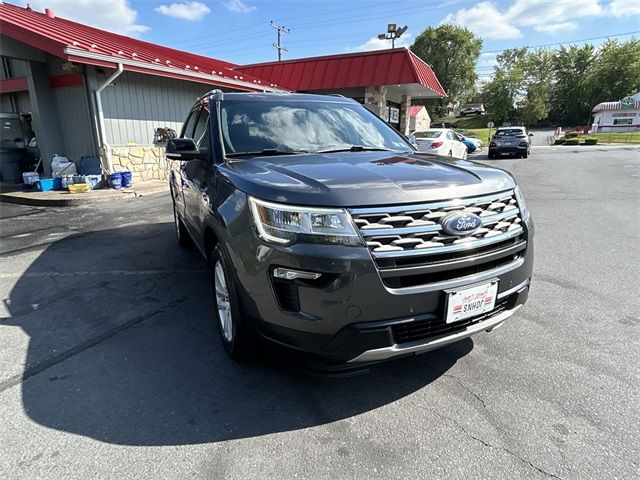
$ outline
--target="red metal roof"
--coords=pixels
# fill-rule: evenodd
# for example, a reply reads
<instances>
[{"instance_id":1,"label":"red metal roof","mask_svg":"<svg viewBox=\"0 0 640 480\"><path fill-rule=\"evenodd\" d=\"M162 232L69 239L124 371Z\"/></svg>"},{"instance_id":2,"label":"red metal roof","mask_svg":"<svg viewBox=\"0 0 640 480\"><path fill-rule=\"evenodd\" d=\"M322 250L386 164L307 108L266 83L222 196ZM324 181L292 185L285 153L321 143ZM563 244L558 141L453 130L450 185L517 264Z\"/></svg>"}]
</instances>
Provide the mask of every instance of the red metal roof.
<instances>
[{"instance_id":1,"label":"red metal roof","mask_svg":"<svg viewBox=\"0 0 640 480\"><path fill-rule=\"evenodd\" d=\"M5 3L0 3L0 28L2 34L58 57L74 62L115 68L118 63L123 63L124 70L192 81L242 90L275 90L273 85L247 73L233 70L234 64L162 46L120 35L39 12Z\"/></svg>"},{"instance_id":2,"label":"red metal roof","mask_svg":"<svg viewBox=\"0 0 640 480\"><path fill-rule=\"evenodd\" d=\"M423 105L411 105L409 108L409 116L414 116L418 114L421 110L425 108L425 106Z\"/></svg>"},{"instance_id":3,"label":"red metal roof","mask_svg":"<svg viewBox=\"0 0 640 480\"><path fill-rule=\"evenodd\" d=\"M325 90L341 88L384 85L420 84L439 96L446 96L446 93L429 65L406 48L306 58L241 66L236 70L263 78L294 91Z\"/></svg>"}]
</instances>

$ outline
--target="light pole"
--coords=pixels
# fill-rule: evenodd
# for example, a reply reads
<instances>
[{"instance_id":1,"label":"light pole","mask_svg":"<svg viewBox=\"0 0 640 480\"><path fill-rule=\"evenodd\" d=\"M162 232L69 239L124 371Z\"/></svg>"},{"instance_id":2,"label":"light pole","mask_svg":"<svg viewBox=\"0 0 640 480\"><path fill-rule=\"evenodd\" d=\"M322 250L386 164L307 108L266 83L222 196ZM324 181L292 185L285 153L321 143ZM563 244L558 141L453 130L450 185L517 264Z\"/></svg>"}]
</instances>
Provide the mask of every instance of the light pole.
<instances>
[{"instance_id":1,"label":"light pole","mask_svg":"<svg viewBox=\"0 0 640 480\"><path fill-rule=\"evenodd\" d=\"M377 38L381 40L391 40L392 44L392 48L395 48L395 39L401 37L401 35L405 33L408 28L408 26L398 28L395 23L389 23L387 29L386 33L379 34Z\"/></svg>"}]
</instances>

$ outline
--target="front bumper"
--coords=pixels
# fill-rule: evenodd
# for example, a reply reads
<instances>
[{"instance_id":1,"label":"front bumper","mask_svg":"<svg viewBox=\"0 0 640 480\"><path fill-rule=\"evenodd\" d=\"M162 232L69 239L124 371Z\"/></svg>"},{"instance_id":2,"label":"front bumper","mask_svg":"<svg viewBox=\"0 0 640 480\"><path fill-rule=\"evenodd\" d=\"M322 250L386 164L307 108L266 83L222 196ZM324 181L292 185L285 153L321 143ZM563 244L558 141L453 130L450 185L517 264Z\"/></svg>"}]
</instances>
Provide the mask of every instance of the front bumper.
<instances>
[{"instance_id":1,"label":"front bumper","mask_svg":"<svg viewBox=\"0 0 640 480\"><path fill-rule=\"evenodd\" d=\"M237 277L243 314L251 318L260 336L270 341L329 363L370 363L394 357L419 353L437 348L485 330L491 330L506 320L526 301L533 264L533 245L530 238L517 260L506 266L445 281L403 288L392 288L386 285L366 248L332 245L296 244L286 247L268 244L259 239L251 227L227 242ZM400 342L396 340L397 325L421 325L421 322L442 323L446 295L444 290L473 284L495 278L499 280L498 297L501 307L483 318L453 326L451 330L416 342ZM272 278L274 267L281 267L323 273L319 282L296 282L291 291L295 293L294 311Z\"/></svg>"}]
</instances>

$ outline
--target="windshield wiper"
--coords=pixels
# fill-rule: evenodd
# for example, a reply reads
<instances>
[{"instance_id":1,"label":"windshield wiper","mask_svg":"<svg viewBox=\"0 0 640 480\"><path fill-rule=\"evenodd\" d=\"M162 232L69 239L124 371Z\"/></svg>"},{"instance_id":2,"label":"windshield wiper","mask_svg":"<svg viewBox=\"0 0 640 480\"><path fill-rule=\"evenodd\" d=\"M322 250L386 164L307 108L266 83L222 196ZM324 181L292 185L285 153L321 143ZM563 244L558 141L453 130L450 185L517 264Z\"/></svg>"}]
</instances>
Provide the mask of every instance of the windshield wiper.
<instances>
[{"instance_id":1,"label":"windshield wiper","mask_svg":"<svg viewBox=\"0 0 640 480\"><path fill-rule=\"evenodd\" d=\"M226 157L234 157L257 156L265 156L288 155L295 155L302 154L310 152L304 150L300 151L284 151L276 149L265 149L258 151L234 152L226 154Z\"/></svg>"},{"instance_id":2,"label":"windshield wiper","mask_svg":"<svg viewBox=\"0 0 640 480\"><path fill-rule=\"evenodd\" d=\"M373 147L360 145L353 145L349 147L331 148L318 150L313 153L324 153L345 152L350 152L373 151L390 151L390 149L377 147Z\"/></svg>"}]
</instances>

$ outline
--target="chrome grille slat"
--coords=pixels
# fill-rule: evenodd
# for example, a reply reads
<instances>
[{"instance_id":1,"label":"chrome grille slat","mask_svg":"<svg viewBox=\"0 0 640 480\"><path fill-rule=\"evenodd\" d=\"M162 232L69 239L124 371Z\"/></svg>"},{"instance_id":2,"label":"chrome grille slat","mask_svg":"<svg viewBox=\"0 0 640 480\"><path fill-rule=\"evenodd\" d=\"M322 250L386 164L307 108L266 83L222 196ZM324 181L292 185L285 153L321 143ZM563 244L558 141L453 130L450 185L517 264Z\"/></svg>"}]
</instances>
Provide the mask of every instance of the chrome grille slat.
<instances>
[{"instance_id":1,"label":"chrome grille slat","mask_svg":"<svg viewBox=\"0 0 640 480\"><path fill-rule=\"evenodd\" d=\"M414 213L417 213L460 205L464 206L471 205L488 205L498 200L508 200L513 198L513 190L505 192L501 192L489 195L478 197L472 197L421 204L398 205L381 207L361 208L353 209L352 212L357 213L358 217L369 215L386 214L394 214L400 212L410 215Z\"/></svg>"},{"instance_id":2,"label":"chrome grille slat","mask_svg":"<svg viewBox=\"0 0 640 480\"><path fill-rule=\"evenodd\" d=\"M374 257L379 258L402 257L419 256L423 256L427 254L435 254L450 253L474 249L513 238L521 235L524 231L521 226L518 229L499 234L493 235L491 237L471 242L442 246L435 246L427 248L421 248L419 245L410 250L396 251L372 251Z\"/></svg>"},{"instance_id":3,"label":"chrome grille slat","mask_svg":"<svg viewBox=\"0 0 640 480\"><path fill-rule=\"evenodd\" d=\"M429 256L460 252L486 247L496 243L504 242L524 234L520 211L513 190L487 195L421 204L351 209L350 212L360 233L364 238L375 260L411 257L425 257L425 261ZM454 236L445 234L440 223L441 218L453 211L466 211L478 215L482 221L481 227L468 236Z\"/></svg>"}]
</instances>

